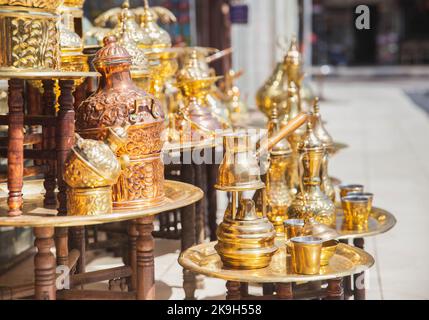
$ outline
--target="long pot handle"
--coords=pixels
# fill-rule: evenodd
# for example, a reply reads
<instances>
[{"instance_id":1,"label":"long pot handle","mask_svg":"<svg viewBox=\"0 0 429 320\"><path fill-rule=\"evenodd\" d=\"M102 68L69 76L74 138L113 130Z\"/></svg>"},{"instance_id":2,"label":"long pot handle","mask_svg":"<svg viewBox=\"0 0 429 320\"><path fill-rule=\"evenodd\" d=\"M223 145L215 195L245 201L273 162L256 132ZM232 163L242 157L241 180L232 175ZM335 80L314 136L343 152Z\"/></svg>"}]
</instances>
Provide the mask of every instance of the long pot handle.
<instances>
[{"instance_id":1,"label":"long pot handle","mask_svg":"<svg viewBox=\"0 0 429 320\"><path fill-rule=\"evenodd\" d=\"M263 154L270 150L279 142L284 138L291 134L309 120L310 120L311 114L306 112L301 112L294 118L289 121L287 125L282 128L276 135L268 139L268 142L262 145L261 146L257 153L258 157Z\"/></svg>"}]
</instances>

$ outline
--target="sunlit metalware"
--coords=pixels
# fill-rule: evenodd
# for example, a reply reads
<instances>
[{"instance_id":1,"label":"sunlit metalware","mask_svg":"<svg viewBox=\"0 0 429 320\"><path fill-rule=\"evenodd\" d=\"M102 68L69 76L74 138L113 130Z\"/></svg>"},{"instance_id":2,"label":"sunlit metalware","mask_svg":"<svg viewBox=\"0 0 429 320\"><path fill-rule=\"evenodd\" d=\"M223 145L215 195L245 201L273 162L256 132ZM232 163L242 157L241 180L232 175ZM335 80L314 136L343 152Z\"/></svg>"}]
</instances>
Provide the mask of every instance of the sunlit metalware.
<instances>
[{"instance_id":1,"label":"sunlit metalware","mask_svg":"<svg viewBox=\"0 0 429 320\"><path fill-rule=\"evenodd\" d=\"M292 161L292 151L288 141L285 137L273 147L270 153L269 160L269 167L266 176L266 187L268 206L267 215L269 219L275 226L277 234L280 235L284 232L283 222L287 217L287 210L292 201L294 194L289 188L288 173L291 167ZM277 115L277 108L274 106L272 113L271 119L268 124L268 135L272 137L280 131L280 124Z\"/></svg>"},{"instance_id":2,"label":"sunlit metalware","mask_svg":"<svg viewBox=\"0 0 429 320\"><path fill-rule=\"evenodd\" d=\"M284 227L284 233L286 242L288 243L291 238L302 236L305 223L303 219L288 219L283 221Z\"/></svg>"},{"instance_id":3,"label":"sunlit metalware","mask_svg":"<svg viewBox=\"0 0 429 320\"><path fill-rule=\"evenodd\" d=\"M312 275L320 273L322 244L323 240L321 238L310 236L304 236L302 237L295 237L290 240L291 244L292 267L294 271L299 274L303 274Z\"/></svg>"},{"instance_id":4,"label":"sunlit metalware","mask_svg":"<svg viewBox=\"0 0 429 320\"><path fill-rule=\"evenodd\" d=\"M59 69L60 63L59 30L59 23L60 17L56 12L62 1L60 0L38 0L40 1L28 0L23 1L17 0L1 0L0 21L0 46L2 53L0 56L0 71L55 71Z\"/></svg>"},{"instance_id":5,"label":"sunlit metalware","mask_svg":"<svg viewBox=\"0 0 429 320\"><path fill-rule=\"evenodd\" d=\"M69 156L65 166L64 179L69 187L67 190L67 199L68 215L95 215L112 213L113 208L112 197L112 185L117 182L121 172L121 167L120 160L116 157L116 153L126 142L126 131L121 128L115 131L109 127L107 135L106 143L100 141L82 138L76 133L76 142ZM126 167L128 159L124 154L121 158L122 163L122 167Z\"/></svg>"},{"instance_id":6,"label":"sunlit metalware","mask_svg":"<svg viewBox=\"0 0 429 320\"><path fill-rule=\"evenodd\" d=\"M312 128L312 122L307 122L307 131L298 146L299 158L300 187L298 193L287 211L290 218L298 218L306 220L313 217L317 222L325 224L329 226L335 226L336 217L335 206L333 202L321 191L320 187L321 183L320 178L320 169L325 149L322 143L315 135Z\"/></svg>"},{"instance_id":7,"label":"sunlit metalware","mask_svg":"<svg viewBox=\"0 0 429 320\"><path fill-rule=\"evenodd\" d=\"M244 72L236 72L232 70L229 70L225 77L224 86L223 90L225 95L224 99L227 111L229 115L229 119L232 125L238 126L244 121L248 118L248 107L241 98L240 89L234 84L234 80L240 76Z\"/></svg>"},{"instance_id":8,"label":"sunlit metalware","mask_svg":"<svg viewBox=\"0 0 429 320\"><path fill-rule=\"evenodd\" d=\"M158 101L136 86L132 81L130 72L131 64L131 57L127 51L117 43L115 38L113 36L105 38L105 46L97 52L94 62L95 67L102 75L99 87L96 92L84 101L76 110L76 129L83 136L98 139L104 139L108 127L129 125L127 144L118 151L116 155L128 154L130 158L130 163L122 173L117 183L113 187L113 198L115 207L133 208L148 205L158 204L164 201L164 167L161 157L161 151L163 144L161 136L164 126L164 117L162 109Z\"/></svg>"},{"instance_id":9,"label":"sunlit metalware","mask_svg":"<svg viewBox=\"0 0 429 320\"><path fill-rule=\"evenodd\" d=\"M325 153L323 157L320 173L321 185L321 189L335 204L335 190L332 182L329 176L328 172L328 168L329 156L332 154L333 150L334 143L332 138L325 128L320 114L319 101L317 97L313 103L313 113L314 111L313 122L314 133L319 139L325 148Z\"/></svg>"},{"instance_id":10,"label":"sunlit metalware","mask_svg":"<svg viewBox=\"0 0 429 320\"><path fill-rule=\"evenodd\" d=\"M321 254L320 263L321 267L329 265L330 260L334 255L338 246L339 242L338 240L332 239L334 240L325 241L322 243Z\"/></svg>"},{"instance_id":11,"label":"sunlit metalware","mask_svg":"<svg viewBox=\"0 0 429 320\"><path fill-rule=\"evenodd\" d=\"M372 196L347 195L347 196L341 198L344 215L343 228L350 230L368 230L368 220L371 212L372 204Z\"/></svg>"},{"instance_id":12,"label":"sunlit metalware","mask_svg":"<svg viewBox=\"0 0 429 320\"><path fill-rule=\"evenodd\" d=\"M340 194L340 198L342 198L348 195L348 193L353 192L363 192L364 188L364 186L360 184L343 184L339 186Z\"/></svg>"}]
</instances>

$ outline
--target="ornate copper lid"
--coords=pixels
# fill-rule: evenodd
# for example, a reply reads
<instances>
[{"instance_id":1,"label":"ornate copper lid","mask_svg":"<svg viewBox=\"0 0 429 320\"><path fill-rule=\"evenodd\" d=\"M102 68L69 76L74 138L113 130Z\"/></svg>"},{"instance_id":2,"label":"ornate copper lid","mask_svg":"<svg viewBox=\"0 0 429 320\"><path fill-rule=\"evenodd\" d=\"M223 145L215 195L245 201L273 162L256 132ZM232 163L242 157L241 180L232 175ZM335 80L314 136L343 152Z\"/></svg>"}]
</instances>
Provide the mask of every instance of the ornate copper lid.
<instances>
[{"instance_id":1,"label":"ornate copper lid","mask_svg":"<svg viewBox=\"0 0 429 320\"><path fill-rule=\"evenodd\" d=\"M103 39L104 47L99 50L96 54L93 62L95 66L102 65L110 65L121 64L125 63L131 65L132 61L132 57L124 47L118 44L115 36L108 36Z\"/></svg>"},{"instance_id":2,"label":"ornate copper lid","mask_svg":"<svg viewBox=\"0 0 429 320\"><path fill-rule=\"evenodd\" d=\"M298 150L301 151L308 151L312 150L317 151L323 150L324 148L322 141L316 136L313 130L313 125L311 121L307 121L307 130L301 141L299 142L298 146Z\"/></svg>"}]
</instances>

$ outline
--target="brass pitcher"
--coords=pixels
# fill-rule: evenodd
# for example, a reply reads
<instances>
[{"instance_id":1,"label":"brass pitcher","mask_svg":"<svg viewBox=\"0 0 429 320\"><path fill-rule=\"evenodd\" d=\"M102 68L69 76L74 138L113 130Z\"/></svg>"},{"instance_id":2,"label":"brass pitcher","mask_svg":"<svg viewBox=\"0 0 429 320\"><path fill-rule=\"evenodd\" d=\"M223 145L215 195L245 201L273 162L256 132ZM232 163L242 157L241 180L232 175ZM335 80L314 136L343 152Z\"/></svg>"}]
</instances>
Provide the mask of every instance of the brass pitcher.
<instances>
[{"instance_id":1,"label":"brass pitcher","mask_svg":"<svg viewBox=\"0 0 429 320\"><path fill-rule=\"evenodd\" d=\"M317 97L313 103L313 109L314 113L313 120L314 134L319 138L323 145L325 149L325 153L323 157L320 173L321 185L321 189L335 204L335 190L330 177L328 173L328 167L330 152L332 152L334 143L332 138L325 128L323 124L322 119L320 114L319 101Z\"/></svg>"},{"instance_id":2,"label":"brass pitcher","mask_svg":"<svg viewBox=\"0 0 429 320\"><path fill-rule=\"evenodd\" d=\"M313 217L317 222L325 224L329 226L335 226L336 215L334 203L321 191L320 168L325 153L325 149L322 143L316 136L313 131L312 122L307 122L307 132L299 144L298 149L300 155L299 160L300 189L288 210L288 214L289 218L295 218L307 220Z\"/></svg>"}]
</instances>

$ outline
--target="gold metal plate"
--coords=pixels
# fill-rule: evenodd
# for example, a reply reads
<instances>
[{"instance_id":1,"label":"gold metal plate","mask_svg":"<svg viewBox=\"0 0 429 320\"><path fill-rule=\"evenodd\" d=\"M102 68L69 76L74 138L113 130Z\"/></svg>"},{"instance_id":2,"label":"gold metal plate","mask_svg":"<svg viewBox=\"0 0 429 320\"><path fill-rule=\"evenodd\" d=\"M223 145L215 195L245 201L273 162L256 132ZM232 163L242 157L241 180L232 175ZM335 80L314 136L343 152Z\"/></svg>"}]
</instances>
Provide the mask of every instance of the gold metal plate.
<instances>
[{"instance_id":1,"label":"gold metal plate","mask_svg":"<svg viewBox=\"0 0 429 320\"><path fill-rule=\"evenodd\" d=\"M369 218L367 230L358 231L354 230L347 230L342 227L344 215L343 214L343 210L337 206L336 229L340 235L337 239L347 239L360 238L378 235L384 233L388 231L395 226L396 220L394 216L389 212L383 209L377 207L373 207Z\"/></svg>"},{"instance_id":2,"label":"gold metal plate","mask_svg":"<svg viewBox=\"0 0 429 320\"><path fill-rule=\"evenodd\" d=\"M280 244L280 248L273 257L269 266L265 268L252 270L238 270L228 269L224 267L219 256L213 247L217 242L213 242L195 246L183 252L179 258L179 262L185 269L211 277L232 281L244 282L273 283L277 282L286 283L290 282L313 281L329 279L346 276L362 272L369 268L374 264L374 260L372 256L361 249L340 243L337 248L335 255L331 258L328 265L322 268L318 275L301 275L293 273L290 262L292 258L286 252L285 246Z\"/></svg>"},{"instance_id":3,"label":"gold metal plate","mask_svg":"<svg viewBox=\"0 0 429 320\"><path fill-rule=\"evenodd\" d=\"M8 209L7 204L7 198L3 195L7 189L5 184L0 184L0 189L3 194L0 200L0 226L25 227L43 227L48 226L61 227L91 225L128 220L150 215L155 215L164 212L187 206L200 200L204 195L202 190L192 185L180 182L166 180L164 185L166 196L166 200L162 205L156 206L153 205L136 209L114 209L113 213L109 214L94 216L57 216L57 211L55 207L51 208L43 208L43 195L40 193L43 189L42 180L35 180L24 182L24 198L23 215L15 217L8 217L7 214Z\"/></svg>"}]
</instances>

